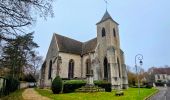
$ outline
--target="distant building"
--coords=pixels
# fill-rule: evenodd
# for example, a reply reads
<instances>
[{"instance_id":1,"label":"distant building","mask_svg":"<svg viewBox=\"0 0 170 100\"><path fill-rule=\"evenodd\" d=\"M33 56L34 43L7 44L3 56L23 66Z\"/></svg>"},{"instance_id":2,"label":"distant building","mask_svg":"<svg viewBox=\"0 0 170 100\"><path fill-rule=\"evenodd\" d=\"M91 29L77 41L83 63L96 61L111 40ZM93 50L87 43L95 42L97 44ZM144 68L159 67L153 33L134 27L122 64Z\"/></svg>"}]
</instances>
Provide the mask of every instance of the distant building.
<instances>
[{"instance_id":1,"label":"distant building","mask_svg":"<svg viewBox=\"0 0 170 100\"><path fill-rule=\"evenodd\" d=\"M118 26L119 24L113 20L109 13L106 11L102 19L96 24L97 26L97 37L86 42L82 42L72 39L68 37L57 34L54 34L51 41L45 61L42 68L41 69L41 80L40 84L42 84L45 86L50 86L53 79L58 75L62 78L65 79L86 79L86 75L90 74L91 70L92 71L94 76L94 80L105 80L111 83L112 84L112 88L127 88L128 86L128 80L125 62L124 57L124 53L120 48L119 30Z\"/></svg>"},{"instance_id":2,"label":"distant building","mask_svg":"<svg viewBox=\"0 0 170 100\"><path fill-rule=\"evenodd\" d=\"M151 73L154 74L155 82L170 82L170 68L169 67L167 68L152 68Z\"/></svg>"}]
</instances>

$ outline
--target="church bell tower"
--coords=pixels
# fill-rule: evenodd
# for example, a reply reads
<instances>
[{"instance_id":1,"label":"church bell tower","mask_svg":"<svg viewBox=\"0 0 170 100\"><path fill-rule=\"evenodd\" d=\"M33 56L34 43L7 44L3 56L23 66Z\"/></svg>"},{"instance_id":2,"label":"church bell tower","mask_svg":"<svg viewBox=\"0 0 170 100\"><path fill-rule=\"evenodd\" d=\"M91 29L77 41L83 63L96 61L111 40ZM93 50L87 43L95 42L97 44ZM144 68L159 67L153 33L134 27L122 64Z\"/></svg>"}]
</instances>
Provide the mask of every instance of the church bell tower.
<instances>
[{"instance_id":1,"label":"church bell tower","mask_svg":"<svg viewBox=\"0 0 170 100\"><path fill-rule=\"evenodd\" d=\"M100 21L96 24L97 26L97 43L99 44L98 51L98 57L100 60L100 66L101 72L102 74L100 78L103 80L108 80L106 81L113 83L111 84L116 84L118 85L113 88L116 88L121 87L122 77L122 66L124 63L124 57L122 56L120 47L119 32L118 26L119 24L115 21L114 21L110 15L106 9L106 11L104 15Z\"/></svg>"},{"instance_id":2,"label":"church bell tower","mask_svg":"<svg viewBox=\"0 0 170 100\"><path fill-rule=\"evenodd\" d=\"M120 48L119 35L118 25L120 25L115 21L114 21L110 15L106 9L106 11L104 15L101 20L102 21L100 21L96 24L97 26L97 38L98 42L102 42L100 43L108 47L111 46L117 47Z\"/></svg>"}]
</instances>

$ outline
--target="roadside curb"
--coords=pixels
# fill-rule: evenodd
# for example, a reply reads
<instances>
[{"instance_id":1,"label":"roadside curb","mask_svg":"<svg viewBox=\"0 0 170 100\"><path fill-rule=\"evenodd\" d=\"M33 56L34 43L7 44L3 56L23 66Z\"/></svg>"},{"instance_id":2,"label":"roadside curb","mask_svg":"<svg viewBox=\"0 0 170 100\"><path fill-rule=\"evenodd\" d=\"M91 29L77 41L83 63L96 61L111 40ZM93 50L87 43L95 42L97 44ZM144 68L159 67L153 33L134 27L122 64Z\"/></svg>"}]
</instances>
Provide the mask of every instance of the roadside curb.
<instances>
[{"instance_id":1,"label":"roadside curb","mask_svg":"<svg viewBox=\"0 0 170 100\"><path fill-rule=\"evenodd\" d=\"M148 100L153 96L159 92L158 88L157 91L156 91L150 95L144 98L144 100Z\"/></svg>"}]
</instances>

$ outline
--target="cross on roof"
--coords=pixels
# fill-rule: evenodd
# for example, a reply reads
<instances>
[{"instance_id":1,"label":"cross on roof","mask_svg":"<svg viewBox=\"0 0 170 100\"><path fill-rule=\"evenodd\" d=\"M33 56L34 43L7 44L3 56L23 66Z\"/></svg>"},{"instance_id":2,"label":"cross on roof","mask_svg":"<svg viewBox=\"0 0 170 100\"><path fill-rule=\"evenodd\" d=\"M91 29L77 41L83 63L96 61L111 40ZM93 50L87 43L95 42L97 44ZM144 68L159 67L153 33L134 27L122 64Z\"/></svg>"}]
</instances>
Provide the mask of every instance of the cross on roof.
<instances>
[{"instance_id":1,"label":"cross on roof","mask_svg":"<svg viewBox=\"0 0 170 100\"><path fill-rule=\"evenodd\" d=\"M106 0L103 1L106 3L106 11L107 9L108 1Z\"/></svg>"}]
</instances>

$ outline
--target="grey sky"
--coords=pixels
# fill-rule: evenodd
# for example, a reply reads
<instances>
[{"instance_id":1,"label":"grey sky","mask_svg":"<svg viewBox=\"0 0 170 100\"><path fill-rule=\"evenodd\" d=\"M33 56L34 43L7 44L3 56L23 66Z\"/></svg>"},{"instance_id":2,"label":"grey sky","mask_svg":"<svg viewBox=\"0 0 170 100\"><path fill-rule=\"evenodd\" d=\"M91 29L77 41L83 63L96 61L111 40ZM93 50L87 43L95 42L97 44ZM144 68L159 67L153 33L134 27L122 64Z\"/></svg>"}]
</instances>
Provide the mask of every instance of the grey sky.
<instances>
[{"instance_id":1,"label":"grey sky","mask_svg":"<svg viewBox=\"0 0 170 100\"><path fill-rule=\"evenodd\" d=\"M170 38L169 40L170 34L170 0L108 0L109 4L108 5L108 11L114 20L119 23L119 27L121 47L124 50L126 63L126 64L134 67L135 55L139 53L143 54L144 58L144 63L143 67L146 69L153 66L159 66L170 65ZM35 31L35 41L39 44L40 48L38 50L45 58L52 36L54 32L81 41L86 41L95 37L96 37L96 24L102 17L105 12L105 4L104 0L57 0L54 4L54 9L55 17L51 19L50 17L46 22L42 19L38 18L37 24L31 29Z\"/></svg>"}]
</instances>

